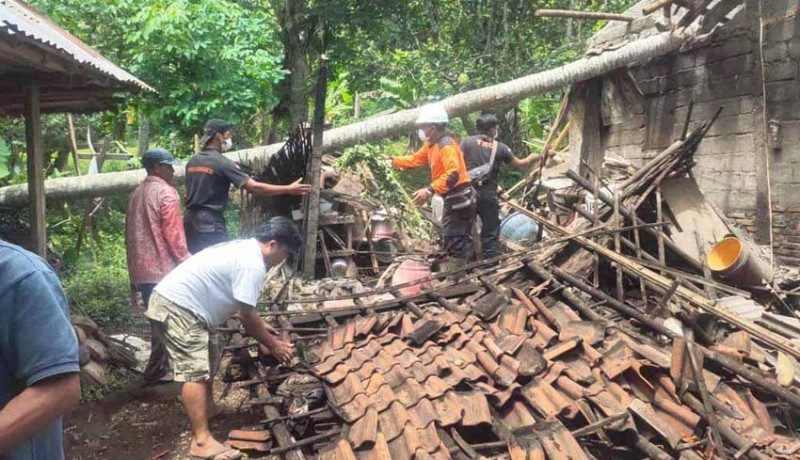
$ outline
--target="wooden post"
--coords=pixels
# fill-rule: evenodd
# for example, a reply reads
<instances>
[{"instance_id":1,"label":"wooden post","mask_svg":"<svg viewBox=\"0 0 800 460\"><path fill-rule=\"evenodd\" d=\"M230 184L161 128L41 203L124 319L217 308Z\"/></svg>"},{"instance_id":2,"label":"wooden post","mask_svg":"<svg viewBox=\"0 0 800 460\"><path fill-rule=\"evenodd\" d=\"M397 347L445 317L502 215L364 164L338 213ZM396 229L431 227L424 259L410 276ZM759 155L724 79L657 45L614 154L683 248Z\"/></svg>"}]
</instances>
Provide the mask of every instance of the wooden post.
<instances>
[{"instance_id":1,"label":"wooden post","mask_svg":"<svg viewBox=\"0 0 800 460\"><path fill-rule=\"evenodd\" d=\"M601 103L602 81L598 78L576 85L570 92L569 108L570 138L570 169L579 173L584 177L588 177L588 169L593 170L596 174L601 175L604 156L601 133L602 125L601 118Z\"/></svg>"},{"instance_id":2,"label":"wooden post","mask_svg":"<svg viewBox=\"0 0 800 460\"><path fill-rule=\"evenodd\" d=\"M43 165L44 161L40 104L40 88L38 83L32 81L27 88L25 102L25 117L28 185L31 235L31 245L34 251L42 257L46 257L47 242L45 212L45 197Z\"/></svg>"},{"instance_id":3,"label":"wooden post","mask_svg":"<svg viewBox=\"0 0 800 460\"><path fill-rule=\"evenodd\" d=\"M325 114L325 102L327 89L328 57L323 54L320 58L320 66L317 78L313 126L313 150L308 179L311 183L312 189L308 197L305 219L305 251L303 261L303 273L308 278L313 278L315 270L317 241L319 226L320 177L323 148L323 133Z\"/></svg>"}]
</instances>

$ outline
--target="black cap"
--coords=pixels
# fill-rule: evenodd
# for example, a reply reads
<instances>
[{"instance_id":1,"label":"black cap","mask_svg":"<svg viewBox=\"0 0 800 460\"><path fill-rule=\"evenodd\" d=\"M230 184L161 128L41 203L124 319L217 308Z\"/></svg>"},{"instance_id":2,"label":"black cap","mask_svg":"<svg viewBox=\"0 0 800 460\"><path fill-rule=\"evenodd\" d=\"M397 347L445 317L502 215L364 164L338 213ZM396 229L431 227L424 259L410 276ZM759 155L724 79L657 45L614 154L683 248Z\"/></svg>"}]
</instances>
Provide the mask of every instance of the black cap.
<instances>
[{"instance_id":1,"label":"black cap","mask_svg":"<svg viewBox=\"0 0 800 460\"><path fill-rule=\"evenodd\" d=\"M207 121L204 126L204 133L200 141L200 146L205 147L208 142L214 135L218 134L222 134L232 129L233 125L225 121L220 119L212 118Z\"/></svg>"},{"instance_id":2,"label":"black cap","mask_svg":"<svg viewBox=\"0 0 800 460\"><path fill-rule=\"evenodd\" d=\"M176 159L171 153L164 149L157 148L146 151L142 158L143 166L148 169L160 164L169 164L175 166L181 165L181 162Z\"/></svg>"}]
</instances>

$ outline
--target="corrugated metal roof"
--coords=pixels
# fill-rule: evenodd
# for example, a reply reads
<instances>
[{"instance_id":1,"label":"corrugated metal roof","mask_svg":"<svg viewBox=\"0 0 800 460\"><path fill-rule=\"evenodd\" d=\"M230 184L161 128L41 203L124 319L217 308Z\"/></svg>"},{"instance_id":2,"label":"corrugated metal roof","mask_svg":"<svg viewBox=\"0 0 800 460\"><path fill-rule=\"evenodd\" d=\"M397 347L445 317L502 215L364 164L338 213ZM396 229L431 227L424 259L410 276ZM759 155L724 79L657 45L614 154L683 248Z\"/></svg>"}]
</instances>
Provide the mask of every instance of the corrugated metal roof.
<instances>
[{"instance_id":1,"label":"corrugated metal roof","mask_svg":"<svg viewBox=\"0 0 800 460\"><path fill-rule=\"evenodd\" d=\"M19 0L0 0L0 32L9 36L20 34L53 49L80 64L88 66L105 75L127 84L146 90L155 91L151 87L105 58L95 50L78 39L40 13Z\"/></svg>"}]
</instances>

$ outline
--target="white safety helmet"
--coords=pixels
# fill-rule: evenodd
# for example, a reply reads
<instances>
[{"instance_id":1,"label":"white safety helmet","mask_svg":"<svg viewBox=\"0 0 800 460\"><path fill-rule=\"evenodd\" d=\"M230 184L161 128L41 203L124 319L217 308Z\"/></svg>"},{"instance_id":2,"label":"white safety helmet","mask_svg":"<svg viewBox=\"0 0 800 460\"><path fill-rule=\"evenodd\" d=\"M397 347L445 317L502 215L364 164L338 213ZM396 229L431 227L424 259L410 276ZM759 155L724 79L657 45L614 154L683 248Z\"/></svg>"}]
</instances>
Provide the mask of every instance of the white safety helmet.
<instances>
[{"instance_id":1,"label":"white safety helmet","mask_svg":"<svg viewBox=\"0 0 800 460\"><path fill-rule=\"evenodd\" d=\"M448 115L443 106L438 103L433 103L423 106L419 110L418 117L415 123L416 125L439 124L444 124L448 123L449 119Z\"/></svg>"}]
</instances>

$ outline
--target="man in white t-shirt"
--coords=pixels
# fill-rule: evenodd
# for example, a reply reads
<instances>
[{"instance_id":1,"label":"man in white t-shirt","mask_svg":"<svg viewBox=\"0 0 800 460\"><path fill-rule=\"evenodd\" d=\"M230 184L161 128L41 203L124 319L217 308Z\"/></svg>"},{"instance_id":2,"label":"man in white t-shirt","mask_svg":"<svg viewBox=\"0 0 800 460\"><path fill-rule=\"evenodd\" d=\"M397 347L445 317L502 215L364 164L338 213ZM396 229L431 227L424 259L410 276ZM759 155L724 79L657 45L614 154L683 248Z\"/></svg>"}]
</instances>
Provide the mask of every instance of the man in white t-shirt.
<instances>
[{"instance_id":1,"label":"man in white t-shirt","mask_svg":"<svg viewBox=\"0 0 800 460\"><path fill-rule=\"evenodd\" d=\"M225 446L214 439L208 428L208 420L215 410L211 385L218 361L219 354L215 329L225 323L237 311L245 330L282 362L288 362L293 354L292 344L279 339L276 331L259 317L256 306L270 267L281 263L290 253L300 248L302 240L297 229L288 218L276 217L269 220L254 239L237 240L212 246L189 258L171 272L155 287L146 315L150 319L163 323L164 341L170 367L176 381L185 382L182 389L183 403L190 422L192 434L190 453L192 459L232 460L241 458L241 452Z\"/></svg>"}]
</instances>

